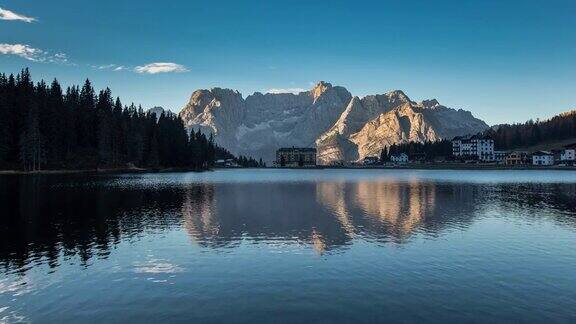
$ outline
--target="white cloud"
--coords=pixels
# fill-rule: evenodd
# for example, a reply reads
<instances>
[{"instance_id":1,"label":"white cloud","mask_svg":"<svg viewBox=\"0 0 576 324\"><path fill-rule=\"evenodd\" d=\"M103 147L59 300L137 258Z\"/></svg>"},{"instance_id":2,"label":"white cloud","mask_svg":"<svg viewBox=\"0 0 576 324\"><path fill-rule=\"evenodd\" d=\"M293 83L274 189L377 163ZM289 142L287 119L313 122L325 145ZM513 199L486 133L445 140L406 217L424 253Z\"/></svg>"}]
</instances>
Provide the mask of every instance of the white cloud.
<instances>
[{"instance_id":1,"label":"white cloud","mask_svg":"<svg viewBox=\"0 0 576 324\"><path fill-rule=\"evenodd\" d=\"M138 73L150 74L167 73L177 73L188 72L188 69L184 66L179 64L173 63L169 63L157 62L135 67L134 71Z\"/></svg>"},{"instance_id":2,"label":"white cloud","mask_svg":"<svg viewBox=\"0 0 576 324\"><path fill-rule=\"evenodd\" d=\"M59 53L53 54L47 51L32 47L28 45L24 44L0 44L0 54L5 55L13 55L18 56L30 61L36 62L49 63L68 64L68 59L65 53Z\"/></svg>"},{"instance_id":3,"label":"white cloud","mask_svg":"<svg viewBox=\"0 0 576 324\"><path fill-rule=\"evenodd\" d=\"M31 17L29 17L19 14L12 12L12 11L0 8L0 20L6 20L23 21L29 23L36 21L36 19Z\"/></svg>"},{"instance_id":4,"label":"white cloud","mask_svg":"<svg viewBox=\"0 0 576 324\"><path fill-rule=\"evenodd\" d=\"M128 70L128 68L124 66L115 64L108 64L104 65L88 65L91 67L98 70L104 70L119 71Z\"/></svg>"},{"instance_id":5,"label":"white cloud","mask_svg":"<svg viewBox=\"0 0 576 324\"><path fill-rule=\"evenodd\" d=\"M272 88L267 90L268 93L276 94L283 93L290 93L297 94L301 92L305 92L306 90L302 88Z\"/></svg>"},{"instance_id":6,"label":"white cloud","mask_svg":"<svg viewBox=\"0 0 576 324\"><path fill-rule=\"evenodd\" d=\"M111 69L115 67L115 64L109 64L107 65L103 65L95 67L100 70L102 70Z\"/></svg>"}]
</instances>

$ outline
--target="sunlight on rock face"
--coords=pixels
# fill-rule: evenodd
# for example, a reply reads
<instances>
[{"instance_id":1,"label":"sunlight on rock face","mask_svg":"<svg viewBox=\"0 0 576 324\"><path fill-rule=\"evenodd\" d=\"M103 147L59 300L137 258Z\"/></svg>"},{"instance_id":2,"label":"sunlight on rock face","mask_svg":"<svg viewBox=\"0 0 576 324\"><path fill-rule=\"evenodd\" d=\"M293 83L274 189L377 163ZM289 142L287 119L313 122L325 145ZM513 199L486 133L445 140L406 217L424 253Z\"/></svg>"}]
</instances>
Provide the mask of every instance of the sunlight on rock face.
<instances>
[{"instance_id":1,"label":"sunlight on rock face","mask_svg":"<svg viewBox=\"0 0 576 324\"><path fill-rule=\"evenodd\" d=\"M356 231L354 221L350 216L354 210L360 209L369 220L385 224L391 234L400 237L407 235L417 228L419 223L425 218L433 213L435 208L435 187L431 184L424 184L417 182L403 183L362 181L353 184L335 183L319 183L317 187L317 195L318 201L333 212L340 222L347 233L351 235Z\"/></svg>"},{"instance_id":2,"label":"sunlight on rock face","mask_svg":"<svg viewBox=\"0 0 576 324\"><path fill-rule=\"evenodd\" d=\"M217 236L219 231L218 219L215 215L214 190L211 186L206 188L192 188L185 193L184 200L182 206L183 226L186 230L192 241L197 243L202 242L208 238Z\"/></svg>"}]
</instances>

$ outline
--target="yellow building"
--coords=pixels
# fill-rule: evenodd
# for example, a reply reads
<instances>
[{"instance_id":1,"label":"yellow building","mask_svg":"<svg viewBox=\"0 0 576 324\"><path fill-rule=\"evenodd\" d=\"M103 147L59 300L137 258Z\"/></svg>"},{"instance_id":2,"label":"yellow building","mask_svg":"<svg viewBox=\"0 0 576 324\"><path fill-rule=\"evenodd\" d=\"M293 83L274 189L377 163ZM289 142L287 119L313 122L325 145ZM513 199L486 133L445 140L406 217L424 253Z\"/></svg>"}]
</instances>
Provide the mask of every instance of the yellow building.
<instances>
[{"instance_id":1,"label":"yellow building","mask_svg":"<svg viewBox=\"0 0 576 324\"><path fill-rule=\"evenodd\" d=\"M505 159L505 164L508 165L523 165L528 163L528 156L526 152L511 152L513 153L508 154Z\"/></svg>"}]
</instances>

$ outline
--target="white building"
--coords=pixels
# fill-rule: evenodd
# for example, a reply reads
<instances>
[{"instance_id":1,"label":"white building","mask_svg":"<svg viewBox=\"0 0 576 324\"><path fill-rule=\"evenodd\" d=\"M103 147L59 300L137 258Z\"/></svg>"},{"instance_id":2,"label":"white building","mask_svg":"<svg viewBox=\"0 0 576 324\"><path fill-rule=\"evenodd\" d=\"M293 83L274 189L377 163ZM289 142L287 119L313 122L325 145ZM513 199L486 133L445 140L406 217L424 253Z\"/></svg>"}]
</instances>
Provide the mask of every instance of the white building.
<instances>
[{"instance_id":1,"label":"white building","mask_svg":"<svg viewBox=\"0 0 576 324\"><path fill-rule=\"evenodd\" d=\"M565 149L560 152L560 161L564 163L569 163L571 164L575 162L576 160L576 149L572 148L567 148L569 149Z\"/></svg>"},{"instance_id":2,"label":"white building","mask_svg":"<svg viewBox=\"0 0 576 324\"><path fill-rule=\"evenodd\" d=\"M532 164L538 166L547 166L554 165L554 154L550 152L546 151L541 151L533 153L532 158Z\"/></svg>"},{"instance_id":3,"label":"white building","mask_svg":"<svg viewBox=\"0 0 576 324\"><path fill-rule=\"evenodd\" d=\"M391 155L390 158L391 162L398 163L408 163L409 159L408 155L404 153L399 153L401 154Z\"/></svg>"},{"instance_id":4,"label":"white building","mask_svg":"<svg viewBox=\"0 0 576 324\"><path fill-rule=\"evenodd\" d=\"M505 151L494 151L493 160L496 162L501 163L505 163L506 158L509 154L509 152Z\"/></svg>"},{"instance_id":5,"label":"white building","mask_svg":"<svg viewBox=\"0 0 576 324\"><path fill-rule=\"evenodd\" d=\"M379 163L380 161L379 157L373 156L368 156L364 158L362 162L365 165L374 165Z\"/></svg>"},{"instance_id":6,"label":"white building","mask_svg":"<svg viewBox=\"0 0 576 324\"><path fill-rule=\"evenodd\" d=\"M477 159L481 161L494 161L494 140L488 137L480 135L474 135L472 136L462 136L456 137L452 140L453 150L453 155L457 157L466 158L473 158Z\"/></svg>"}]
</instances>

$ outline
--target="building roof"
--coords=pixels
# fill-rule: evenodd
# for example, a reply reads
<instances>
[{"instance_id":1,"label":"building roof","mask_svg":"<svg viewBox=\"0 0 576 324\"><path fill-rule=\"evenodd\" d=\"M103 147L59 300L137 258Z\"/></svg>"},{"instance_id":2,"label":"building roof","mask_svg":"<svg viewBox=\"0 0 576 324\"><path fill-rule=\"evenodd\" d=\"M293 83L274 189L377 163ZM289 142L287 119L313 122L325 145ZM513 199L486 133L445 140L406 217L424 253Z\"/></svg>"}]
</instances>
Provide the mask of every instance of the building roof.
<instances>
[{"instance_id":1,"label":"building roof","mask_svg":"<svg viewBox=\"0 0 576 324\"><path fill-rule=\"evenodd\" d=\"M554 154L548 151L536 151L538 152L534 152L533 155L539 155L537 156L548 155L552 155Z\"/></svg>"},{"instance_id":2,"label":"building roof","mask_svg":"<svg viewBox=\"0 0 576 324\"><path fill-rule=\"evenodd\" d=\"M513 151L507 156L515 155L520 156L527 155L528 153L524 151Z\"/></svg>"},{"instance_id":3,"label":"building roof","mask_svg":"<svg viewBox=\"0 0 576 324\"><path fill-rule=\"evenodd\" d=\"M456 141L458 140L462 141L479 140L491 140L493 139L489 136L481 134L474 134L476 135L471 135L457 136L452 139L452 141Z\"/></svg>"}]
</instances>

